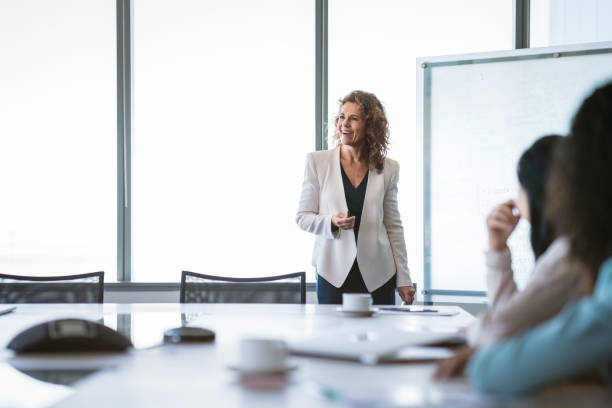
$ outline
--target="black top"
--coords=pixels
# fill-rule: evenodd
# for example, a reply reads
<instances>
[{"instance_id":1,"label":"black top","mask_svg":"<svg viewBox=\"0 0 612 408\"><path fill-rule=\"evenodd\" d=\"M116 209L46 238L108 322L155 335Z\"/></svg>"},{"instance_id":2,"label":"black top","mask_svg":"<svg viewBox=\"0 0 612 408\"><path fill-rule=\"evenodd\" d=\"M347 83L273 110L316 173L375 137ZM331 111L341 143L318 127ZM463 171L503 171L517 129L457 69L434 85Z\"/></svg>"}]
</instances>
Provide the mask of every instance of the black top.
<instances>
[{"instance_id":1,"label":"black top","mask_svg":"<svg viewBox=\"0 0 612 408\"><path fill-rule=\"evenodd\" d=\"M356 188L352 185L341 164L342 178L347 206L351 216L355 216L354 232L356 241L357 241L361 218L364 202L369 172L368 170L360 183Z\"/></svg>"}]
</instances>

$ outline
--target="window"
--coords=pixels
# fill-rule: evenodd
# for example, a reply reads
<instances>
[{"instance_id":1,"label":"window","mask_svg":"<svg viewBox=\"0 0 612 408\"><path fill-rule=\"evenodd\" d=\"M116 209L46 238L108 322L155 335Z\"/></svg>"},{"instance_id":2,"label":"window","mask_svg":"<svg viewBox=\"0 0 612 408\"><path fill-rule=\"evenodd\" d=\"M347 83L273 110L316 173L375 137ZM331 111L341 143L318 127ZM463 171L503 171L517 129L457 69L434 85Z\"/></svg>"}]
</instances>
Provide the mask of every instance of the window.
<instances>
[{"instance_id":1,"label":"window","mask_svg":"<svg viewBox=\"0 0 612 408\"><path fill-rule=\"evenodd\" d=\"M135 123L133 145L133 279L139 281L178 281L182 270L230 276L263 276L300 271L310 265L312 238L298 228L294 221L303 177L305 154L315 148L314 97L314 4L310 1L294 0L201 2L187 1L147 1L134 1L134 87Z\"/></svg>"},{"instance_id":2,"label":"window","mask_svg":"<svg viewBox=\"0 0 612 408\"><path fill-rule=\"evenodd\" d=\"M504 0L474 0L458 2L451 0L419 1L382 0L375 2L364 0L335 0L329 2L329 134L333 136L333 120L338 108L337 101L352 90L359 89L375 93L385 106L390 126L390 143L389 156L399 161L401 169L398 198L404 226L409 265L414 282L422 282L422 271L416 272L417 256L421 256L417 249L422 239L416 232L417 201L423 196L416 186L416 77L415 66L417 57L510 49L513 45L512 30L512 2Z\"/></svg>"},{"instance_id":3,"label":"window","mask_svg":"<svg viewBox=\"0 0 612 408\"><path fill-rule=\"evenodd\" d=\"M0 202L0 270L5 273L28 275L51 275L79 273L104 270L108 281L116 279L116 212L116 114L115 1L78 2L62 0L25 0L16 2L3 1L0 7L0 50L2 57L0 68L0 187L3 193Z\"/></svg>"},{"instance_id":4,"label":"window","mask_svg":"<svg viewBox=\"0 0 612 408\"><path fill-rule=\"evenodd\" d=\"M294 221L303 174L305 153L315 149L314 90L315 2L300 0L229 0L223 2L180 0L171 3L159 0L135 0L134 5L134 123L132 146L132 279L139 281L177 281L183 269L234 276L272 275L307 269L309 282L315 278L310 263L313 236L299 230ZM106 281L115 280L117 259L116 1L25 0L0 4L0 170L4 176L0 180L5 199L0 201L0 268L7 273L37 275L106 270ZM401 162L400 197L410 264L415 282L423 279L415 273L421 238L416 232L416 208L421 192L416 189L415 88L415 59L422 56L512 49L512 0L424 1L380 0L329 0L329 116L330 137L338 99L357 88L373 92L384 102L392 129L389 156ZM612 40L612 0L531 0L531 46Z\"/></svg>"},{"instance_id":5,"label":"window","mask_svg":"<svg viewBox=\"0 0 612 408\"><path fill-rule=\"evenodd\" d=\"M530 0L530 47L606 41L612 41L612 0Z\"/></svg>"}]
</instances>

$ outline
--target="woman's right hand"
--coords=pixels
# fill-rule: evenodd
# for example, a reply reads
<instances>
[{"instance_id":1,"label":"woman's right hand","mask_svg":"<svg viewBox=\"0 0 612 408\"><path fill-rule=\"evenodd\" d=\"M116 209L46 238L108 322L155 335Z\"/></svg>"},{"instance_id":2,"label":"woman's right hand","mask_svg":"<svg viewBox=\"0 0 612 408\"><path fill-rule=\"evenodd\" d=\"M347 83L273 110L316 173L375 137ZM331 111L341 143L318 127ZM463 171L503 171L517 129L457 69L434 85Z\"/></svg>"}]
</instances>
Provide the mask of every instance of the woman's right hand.
<instances>
[{"instance_id":1,"label":"woman's right hand","mask_svg":"<svg viewBox=\"0 0 612 408\"><path fill-rule=\"evenodd\" d=\"M338 213L334 215L333 215L331 220L332 224L340 229L348 230L353 228L355 223L355 216L353 216L347 217L347 215L343 213Z\"/></svg>"},{"instance_id":2,"label":"woman's right hand","mask_svg":"<svg viewBox=\"0 0 612 408\"><path fill-rule=\"evenodd\" d=\"M486 220L488 229L490 250L499 251L505 249L507 246L507 240L516 227L520 219L520 215L515 215L512 211L516 208L514 200L509 200L493 209Z\"/></svg>"}]
</instances>

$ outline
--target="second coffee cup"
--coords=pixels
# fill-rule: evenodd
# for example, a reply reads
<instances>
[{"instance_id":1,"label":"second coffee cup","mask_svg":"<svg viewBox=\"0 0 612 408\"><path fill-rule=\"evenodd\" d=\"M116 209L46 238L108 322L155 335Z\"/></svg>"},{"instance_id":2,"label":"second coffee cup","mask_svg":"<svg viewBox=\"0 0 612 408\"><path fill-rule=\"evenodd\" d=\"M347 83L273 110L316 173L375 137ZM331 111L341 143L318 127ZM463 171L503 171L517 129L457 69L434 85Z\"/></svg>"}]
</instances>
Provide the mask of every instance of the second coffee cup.
<instances>
[{"instance_id":1,"label":"second coffee cup","mask_svg":"<svg viewBox=\"0 0 612 408\"><path fill-rule=\"evenodd\" d=\"M372 298L371 294L363 293L344 293L343 296L342 310L349 312L366 312L370 310L372 303Z\"/></svg>"}]
</instances>

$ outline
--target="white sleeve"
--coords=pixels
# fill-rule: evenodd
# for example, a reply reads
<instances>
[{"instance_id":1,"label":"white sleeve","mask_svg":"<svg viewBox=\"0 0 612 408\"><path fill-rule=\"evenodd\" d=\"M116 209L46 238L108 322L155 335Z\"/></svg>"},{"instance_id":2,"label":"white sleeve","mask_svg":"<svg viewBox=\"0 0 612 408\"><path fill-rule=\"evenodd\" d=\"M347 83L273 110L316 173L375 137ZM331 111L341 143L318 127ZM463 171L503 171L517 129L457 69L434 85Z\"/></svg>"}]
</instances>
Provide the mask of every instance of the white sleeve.
<instances>
[{"instance_id":1,"label":"white sleeve","mask_svg":"<svg viewBox=\"0 0 612 408\"><path fill-rule=\"evenodd\" d=\"M486 280L487 286L487 294L489 301L488 310L475 321L468 329L467 334L468 342L472 345L479 345L483 343L484 339L487 335L487 331L493 323L492 320L496 308L507 301L513 294L517 292L517 288L511 267L511 253L507 247L503 250L499 251L489 251L485 252L485 261L487 272Z\"/></svg>"},{"instance_id":2,"label":"white sleeve","mask_svg":"<svg viewBox=\"0 0 612 408\"><path fill-rule=\"evenodd\" d=\"M398 190L397 185L399 177L399 164L391 179L391 182L386 190L383 205L383 210L384 214L383 221L388 235L397 273L396 284L397 287L408 286L412 286L410 275L407 262L407 254L404 236L404 231L398 207L397 192Z\"/></svg>"},{"instance_id":3,"label":"white sleeve","mask_svg":"<svg viewBox=\"0 0 612 408\"><path fill-rule=\"evenodd\" d=\"M338 231L333 232L331 222L332 214L324 215L319 214L319 202L320 188L319 181L314 163L313 153L309 153L307 156L303 183L295 221L302 230L330 239L334 239L338 235Z\"/></svg>"},{"instance_id":4,"label":"white sleeve","mask_svg":"<svg viewBox=\"0 0 612 408\"><path fill-rule=\"evenodd\" d=\"M568 302L588 293L589 289L584 280L584 274L570 268L566 258L567 250L567 243L563 240L556 240L549 248L537 261L532 275L522 291L517 291L509 261L497 272L501 275L496 278L492 276L488 283L492 300L490 308L480 320L477 336L470 332L470 340L479 345L486 345L523 331L539 324L558 314ZM493 275L497 271L493 269L489 272Z\"/></svg>"}]
</instances>

